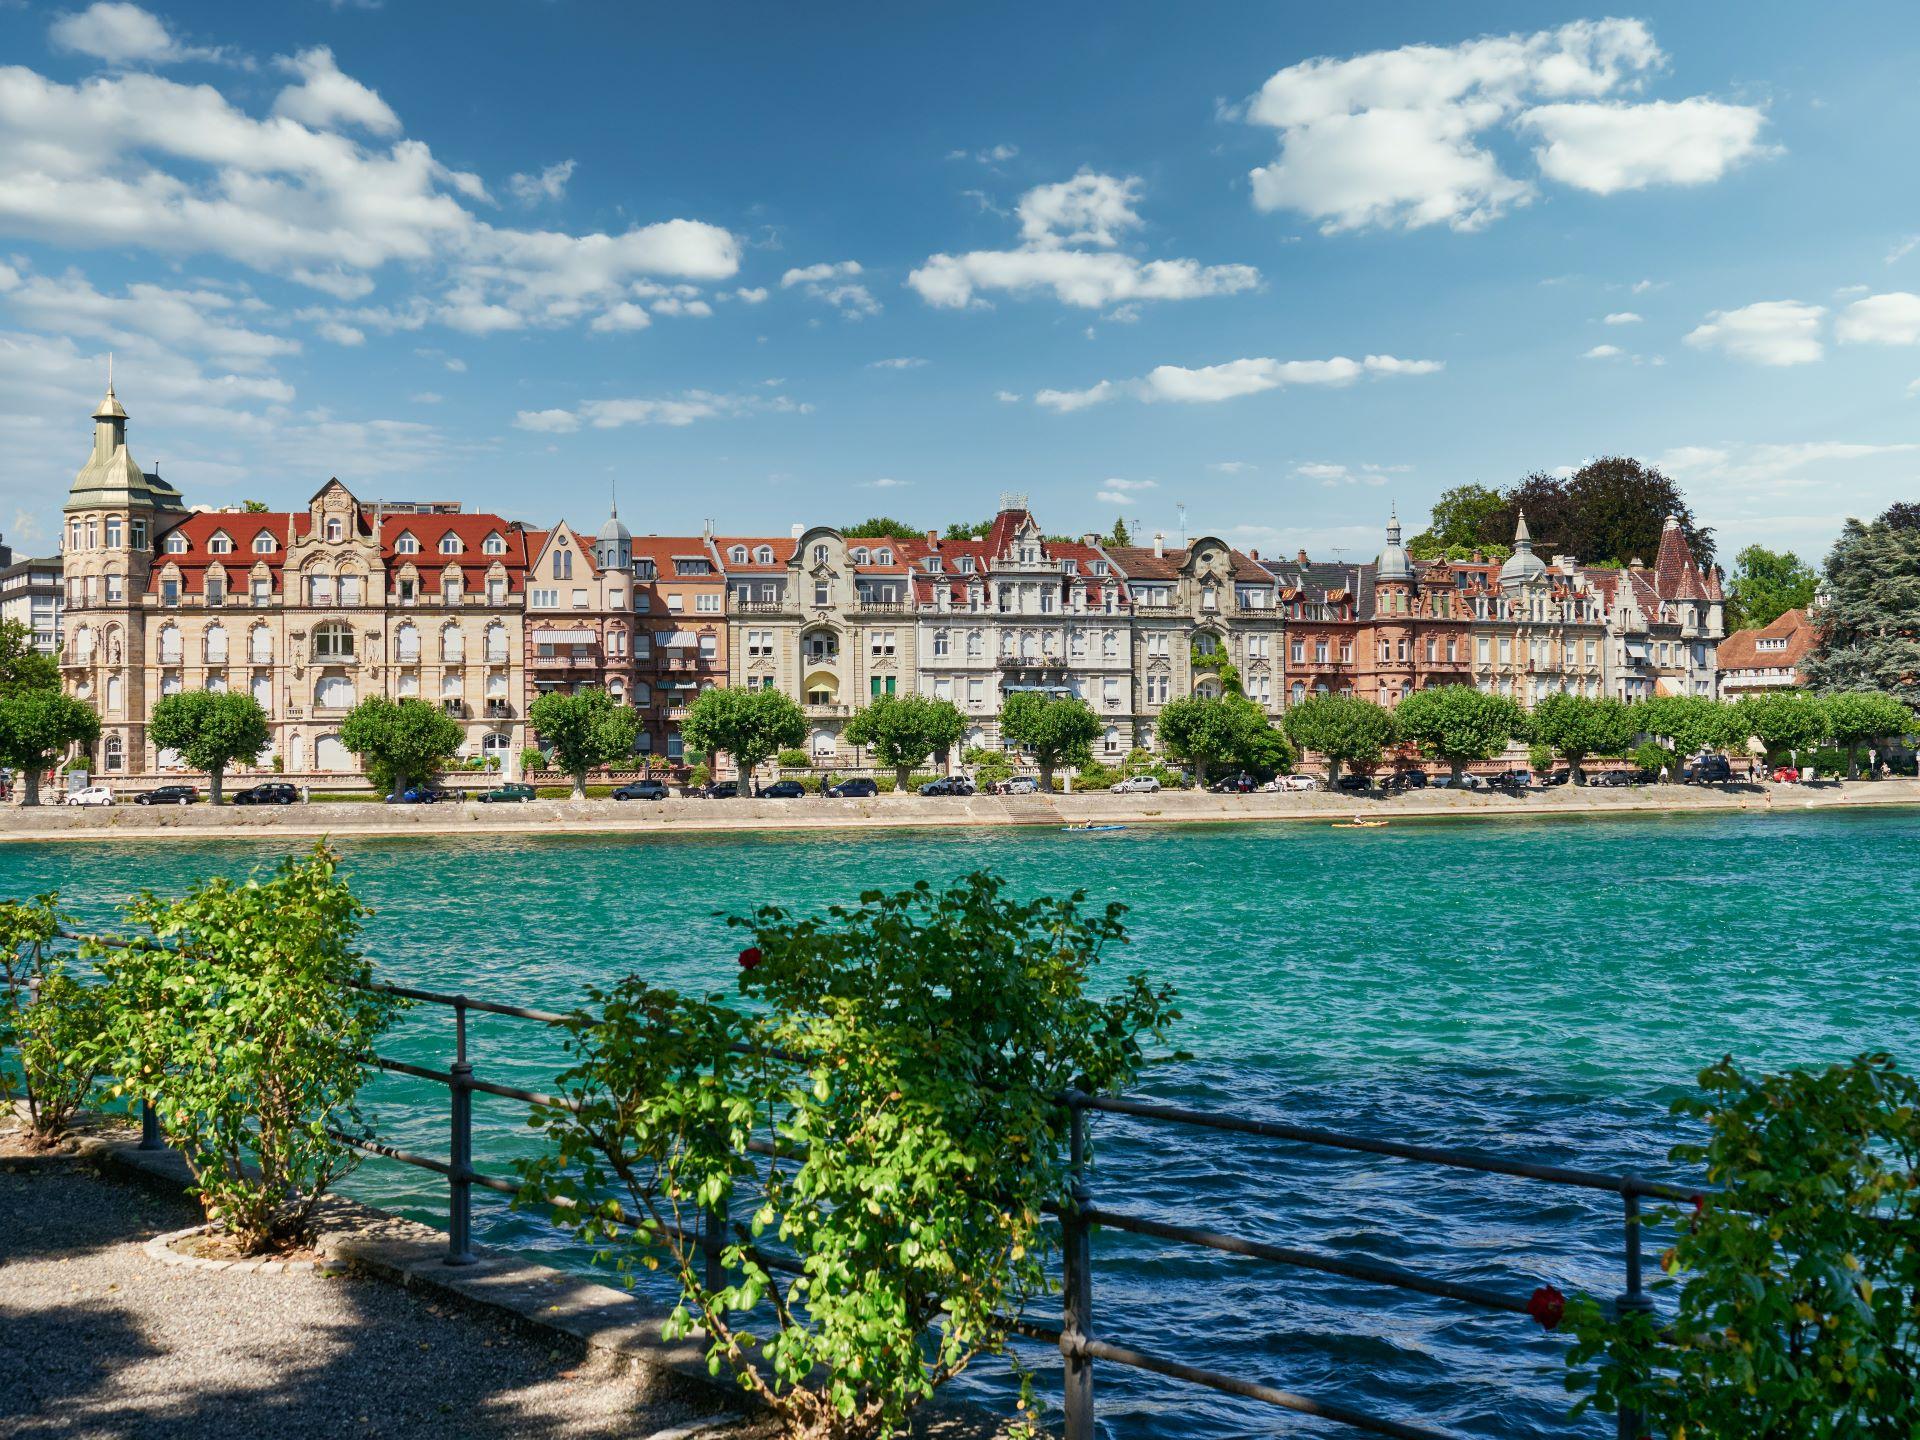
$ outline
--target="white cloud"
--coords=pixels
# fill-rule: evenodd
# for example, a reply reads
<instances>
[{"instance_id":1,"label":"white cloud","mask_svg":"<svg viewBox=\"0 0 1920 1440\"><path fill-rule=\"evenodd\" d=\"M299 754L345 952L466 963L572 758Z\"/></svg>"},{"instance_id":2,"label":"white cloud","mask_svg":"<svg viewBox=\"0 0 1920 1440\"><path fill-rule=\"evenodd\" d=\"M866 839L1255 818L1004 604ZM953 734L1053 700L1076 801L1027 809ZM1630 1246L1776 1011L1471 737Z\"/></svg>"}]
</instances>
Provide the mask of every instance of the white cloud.
<instances>
[{"instance_id":1,"label":"white cloud","mask_svg":"<svg viewBox=\"0 0 1920 1440\"><path fill-rule=\"evenodd\" d=\"M142 64L156 65L189 60L219 60L227 58L224 50L182 46L159 17L131 3L94 3L82 11L59 15L49 27L49 40L55 50L87 55L114 66Z\"/></svg>"},{"instance_id":2,"label":"white cloud","mask_svg":"<svg viewBox=\"0 0 1920 1440\"><path fill-rule=\"evenodd\" d=\"M1336 487L1362 485L1377 486L1385 484L1392 474L1403 472L1407 467L1363 464L1356 467L1341 463L1317 462L1306 462L1296 466L1294 473L1302 479L1316 480L1324 487Z\"/></svg>"},{"instance_id":3,"label":"white cloud","mask_svg":"<svg viewBox=\"0 0 1920 1440\"><path fill-rule=\"evenodd\" d=\"M1159 488L1155 480L1130 480L1118 478L1109 478L1103 482L1103 488L1108 491L1130 493L1136 493Z\"/></svg>"},{"instance_id":4,"label":"white cloud","mask_svg":"<svg viewBox=\"0 0 1920 1440\"><path fill-rule=\"evenodd\" d=\"M1002 389L995 392L995 399L1003 403L1018 403L1023 397L1017 392Z\"/></svg>"},{"instance_id":5,"label":"white cloud","mask_svg":"<svg viewBox=\"0 0 1920 1440\"><path fill-rule=\"evenodd\" d=\"M861 488L889 489L907 487L911 482L905 481L890 477L881 477L867 483Z\"/></svg>"},{"instance_id":6,"label":"white cloud","mask_svg":"<svg viewBox=\"0 0 1920 1440\"><path fill-rule=\"evenodd\" d=\"M642 305L622 301L611 307L592 321L590 327L594 331L602 333L632 331L648 328L652 323L652 317Z\"/></svg>"},{"instance_id":7,"label":"white cloud","mask_svg":"<svg viewBox=\"0 0 1920 1440\"><path fill-rule=\"evenodd\" d=\"M1255 471L1257 467L1247 462L1238 461L1211 462L1205 467L1212 472L1230 475L1235 475Z\"/></svg>"},{"instance_id":8,"label":"white cloud","mask_svg":"<svg viewBox=\"0 0 1920 1440\"><path fill-rule=\"evenodd\" d=\"M1635 282L1629 287L1630 293L1637 295L1650 292L1664 287L1667 282L1657 282L1649 278L1644 278Z\"/></svg>"},{"instance_id":9,"label":"white cloud","mask_svg":"<svg viewBox=\"0 0 1920 1440\"><path fill-rule=\"evenodd\" d=\"M654 313L669 316L680 316L700 318L710 318L713 312L711 307L706 301L696 299L688 300L675 295L670 295L655 301L653 308Z\"/></svg>"},{"instance_id":10,"label":"white cloud","mask_svg":"<svg viewBox=\"0 0 1920 1440\"><path fill-rule=\"evenodd\" d=\"M1642 323L1642 316L1634 312L1627 311L1608 313L1603 319L1603 324L1610 326L1615 326Z\"/></svg>"},{"instance_id":11,"label":"white cloud","mask_svg":"<svg viewBox=\"0 0 1920 1440\"><path fill-rule=\"evenodd\" d=\"M1136 177L1121 178L1083 169L1068 181L1038 186L1024 193L1017 205L1022 241L1028 244L1061 245L1088 243L1104 247L1116 246L1127 231L1138 228L1142 222L1135 208L1142 182Z\"/></svg>"},{"instance_id":12,"label":"white cloud","mask_svg":"<svg viewBox=\"0 0 1920 1440\"><path fill-rule=\"evenodd\" d=\"M359 346L364 343L364 332L357 328L337 321L324 321L317 328L317 332L322 338L339 345L347 347Z\"/></svg>"},{"instance_id":13,"label":"white cloud","mask_svg":"<svg viewBox=\"0 0 1920 1440\"><path fill-rule=\"evenodd\" d=\"M1704 183L1757 149L1760 111L1701 99L1646 104L1592 103L1636 89L1666 60L1646 26L1636 19L1576 21L1529 35L1486 36L1449 47L1414 45L1341 59L1317 58L1282 69L1245 106L1244 119L1280 132L1276 161L1250 172L1256 208L1295 210L1317 220L1325 234L1373 227L1414 229L1441 223L1465 232L1481 228L1535 195L1534 182L1508 174L1483 138L1498 127L1530 128L1545 142L1535 154L1545 177L1603 193L1655 183ZM1678 134L1667 154L1650 137L1664 127Z\"/></svg>"},{"instance_id":14,"label":"white cloud","mask_svg":"<svg viewBox=\"0 0 1920 1440\"><path fill-rule=\"evenodd\" d=\"M740 396L690 389L678 396L665 398L618 398L583 401L572 410L559 408L519 412L514 422L517 428L546 433L572 433L584 424L599 430L652 425L683 427L701 420L761 413L810 414L813 406L793 401L787 396Z\"/></svg>"},{"instance_id":15,"label":"white cloud","mask_svg":"<svg viewBox=\"0 0 1920 1440\"><path fill-rule=\"evenodd\" d=\"M564 409L555 408L537 411L519 411L513 423L516 428L542 433L570 433L579 429L579 420L573 413Z\"/></svg>"},{"instance_id":16,"label":"white cloud","mask_svg":"<svg viewBox=\"0 0 1920 1440\"><path fill-rule=\"evenodd\" d=\"M298 353L301 347L294 339L251 328L241 320L253 311L240 297L210 288L177 289L146 283L131 284L119 294L102 293L76 271L58 277L16 276L14 285L0 284L5 306L26 323L45 332L98 339L124 351L143 338L168 349L204 357L221 366L251 372L267 370L277 358Z\"/></svg>"},{"instance_id":17,"label":"white cloud","mask_svg":"<svg viewBox=\"0 0 1920 1440\"><path fill-rule=\"evenodd\" d=\"M419 405L435 405L443 403L445 397L437 392L427 391L415 392L410 397L410 402Z\"/></svg>"},{"instance_id":18,"label":"white cloud","mask_svg":"<svg viewBox=\"0 0 1920 1440\"><path fill-rule=\"evenodd\" d=\"M1890 248L1884 262L1890 265L1896 263L1920 246L1920 233L1905 237Z\"/></svg>"},{"instance_id":19,"label":"white cloud","mask_svg":"<svg viewBox=\"0 0 1920 1440\"><path fill-rule=\"evenodd\" d=\"M545 167L537 173L513 173L507 181L508 192L523 205L531 206L544 201L556 201L562 198L576 166L575 160L567 159Z\"/></svg>"},{"instance_id":20,"label":"white cloud","mask_svg":"<svg viewBox=\"0 0 1920 1440\"><path fill-rule=\"evenodd\" d=\"M1280 361L1269 358L1247 358L1204 367L1158 366L1142 379L1124 382L1102 381L1088 389L1076 391L1042 390L1034 396L1036 404L1062 413L1095 405L1126 395L1145 402L1215 403L1292 385L1343 386L1368 376L1425 375L1441 370L1441 361L1404 360L1388 355L1370 355L1363 358L1335 357L1330 359Z\"/></svg>"},{"instance_id":21,"label":"white cloud","mask_svg":"<svg viewBox=\"0 0 1920 1440\"><path fill-rule=\"evenodd\" d=\"M748 304L759 304L767 298L768 290L763 287L741 287L732 292L741 301Z\"/></svg>"},{"instance_id":22,"label":"white cloud","mask_svg":"<svg viewBox=\"0 0 1920 1440\"><path fill-rule=\"evenodd\" d=\"M1713 183L1741 161L1776 152L1758 141L1765 117L1761 109L1696 98L1676 102L1559 104L1538 107L1519 117L1518 125L1544 142L1533 153L1543 176L1602 196L1658 184L1695 185Z\"/></svg>"},{"instance_id":23,"label":"white cloud","mask_svg":"<svg viewBox=\"0 0 1920 1440\"><path fill-rule=\"evenodd\" d=\"M1678 447L1661 455L1656 462L1659 468L1691 485L1715 487L1722 496L1767 497L1827 490L1841 480L1836 467L1852 468L1859 462L1907 456L1920 451L1920 442L1880 443L1815 441L1807 442ZM1906 475L1908 462L1897 460L1897 474Z\"/></svg>"},{"instance_id":24,"label":"white cloud","mask_svg":"<svg viewBox=\"0 0 1920 1440\"><path fill-rule=\"evenodd\" d=\"M895 370L904 370L922 368L931 362L919 357L895 357L870 362L868 368Z\"/></svg>"},{"instance_id":25,"label":"white cloud","mask_svg":"<svg viewBox=\"0 0 1920 1440\"><path fill-rule=\"evenodd\" d=\"M1018 206L1022 244L1019 249L931 255L906 281L927 303L940 308L962 308L975 303L980 292L1003 291L1020 297L1049 290L1060 303L1093 309L1147 300L1181 300L1236 293L1257 287L1261 276L1255 267L1240 264L1204 265L1192 259L1140 260L1114 250L1124 235L1142 224L1135 208L1141 181L1084 170L1069 181L1036 187L1022 196Z\"/></svg>"},{"instance_id":26,"label":"white cloud","mask_svg":"<svg viewBox=\"0 0 1920 1440\"><path fill-rule=\"evenodd\" d=\"M1625 353L1620 347L1609 344L1601 344L1593 347L1584 353L1582 358L1593 359L1605 359L1618 358Z\"/></svg>"},{"instance_id":27,"label":"white cloud","mask_svg":"<svg viewBox=\"0 0 1920 1440\"><path fill-rule=\"evenodd\" d=\"M841 262L824 262L804 267L791 268L782 275L781 284L782 289L801 287L802 293L838 308L847 318L861 318L879 313L882 307L863 283L855 279L865 273L858 261L849 260Z\"/></svg>"},{"instance_id":28,"label":"white cloud","mask_svg":"<svg viewBox=\"0 0 1920 1440\"><path fill-rule=\"evenodd\" d=\"M359 126L377 135L397 135L402 127L398 116L373 90L339 71L330 48L321 45L280 60L281 67L300 77L300 83L283 89L274 102L273 113L317 130L329 130L345 125Z\"/></svg>"},{"instance_id":29,"label":"white cloud","mask_svg":"<svg viewBox=\"0 0 1920 1440\"><path fill-rule=\"evenodd\" d=\"M1920 295L1907 292L1890 292L1869 296L1854 302L1841 312L1836 322L1835 337L1840 343L1870 343L1888 345L1920 345Z\"/></svg>"},{"instance_id":30,"label":"white cloud","mask_svg":"<svg viewBox=\"0 0 1920 1440\"><path fill-rule=\"evenodd\" d=\"M1004 143L977 151L969 151L961 148L949 151L946 158L950 160L971 160L988 165L1001 163L1016 157L1019 153L1018 146Z\"/></svg>"},{"instance_id":31,"label":"white cloud","mask_svg":"<svg viewBox=\"0 0 1920 1440\"><path fill-rule=\"evenodd\" d=\"M1819 361L1825 353L1818 333L1826 308L1794 301L1771 301L1752 304L1735 310L1711 312L1704 323L1685 336L1686 343L1700 349L1717 349L1732 357L1767 366L1785 366Z\"/></svg>"}]
</instances>

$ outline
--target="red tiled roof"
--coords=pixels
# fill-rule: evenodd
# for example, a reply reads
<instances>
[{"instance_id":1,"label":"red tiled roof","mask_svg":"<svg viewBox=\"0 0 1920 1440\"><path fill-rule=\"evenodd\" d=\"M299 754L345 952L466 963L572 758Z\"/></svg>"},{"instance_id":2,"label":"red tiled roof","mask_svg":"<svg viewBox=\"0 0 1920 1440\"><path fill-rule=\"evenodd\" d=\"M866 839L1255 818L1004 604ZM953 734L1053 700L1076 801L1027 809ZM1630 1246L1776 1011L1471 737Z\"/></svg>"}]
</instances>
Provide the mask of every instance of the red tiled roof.
<instances>
[{"instance_id":1,"label":"red tiled roof","mask_svg":"<svg viewBox=\"0 0 1920 1440\"><path fill-rule=\"evenodd\" d=\"M500 516L487 514L446 515L405 513L382 516L379 557L390 573L409 562L421 576L443 573L449 564L460 566L465 587L479 589L496 561L506 570L510 591L522 590L528 563L546 533L519 530ZM162 569L170 563L180 572L183 593L203 593L206 568L217 562L227 570L230 582L246 577L257 565L265 564L277 592L282 589L282 570L289 540L309 538L313 529L311 512L246 512L218 511L190 513L161 537L162 549L149 576L148 591L157 593ZM450 532L460 539L463 551L455 557L438 553L441 539ZM401 535L410 532L421 543L419 554L401 554L395 547ZM498 535L507 547L502 555L487 555L481 548L488 535ZM263 529L275 539L272 553L256 553L252 547ZM234 543L231 553L219 554L209 548L215 536L224 534ZM175 536L186 539L188 549L175 555L165 549ZM358 533L364 537L370 533L364 524Z\"/></svg>"},{"instance_id":2,"label":"red tiled roof","mask_svg":"<svg viewBox=\"0 0 1920 1440\"><path fill-rule=\"evenodd\" d=\"M1804 609L1790 609L1764 628L1735 631L1727 636L1718 646L1717 665L1723 673L1732 670L1797 668L1813 648L1817 637L1815 629ZM1787 641L1784 649L1760 650L1759 643L1762 639Z\"/></svg>"},{"instance_id":3,"label":"red tiled roof","mask_svg":"<svg viewBox=\"0 0 1920 1440\"><path fill-rule=\"evenodd\" d=\"M715 536L711 543L725 572L729 574L764 574L783 573L792 559L798 542L792 536L772 537ZM771 547L774 558L773 563L763 563L752 559L754 552L761 546ZM740 545L746 548L749 558L744 562L729 558L729 550Z\"/></svg>"}]
</instances>

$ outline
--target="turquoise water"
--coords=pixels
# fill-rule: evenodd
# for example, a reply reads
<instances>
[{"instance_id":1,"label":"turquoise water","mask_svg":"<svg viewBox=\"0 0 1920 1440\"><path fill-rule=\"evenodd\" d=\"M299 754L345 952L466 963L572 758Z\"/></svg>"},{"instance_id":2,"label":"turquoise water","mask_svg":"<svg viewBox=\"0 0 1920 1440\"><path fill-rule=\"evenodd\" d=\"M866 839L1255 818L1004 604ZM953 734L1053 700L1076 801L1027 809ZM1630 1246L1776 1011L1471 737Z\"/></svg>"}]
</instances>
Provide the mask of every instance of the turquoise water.
<instances>
[{"instance_id":1,"label":"turquoise water","mask_svg":"<svg viewBox=\"0 0 1920 1440\"><path fill-rule=\"evenodd\" d=\"M772 902L811 911L869 889L993 868L1024 892L1075 890L1128 903L1133 943L1110 969L1144 968L1180 989L1189 1063L1156 1073L1142 1090L1192 1103L1575 1164L1665 1173L1666 1103L1701 1065L1727 1052L1754 1066L1829 1060L1878 1047L1920 1064L1920 813L1870 813L1396 824L1380 832L1291 825L1142 829L1092 836L962 829L880 834L362 841L343 846L354 887L375 910L366 945L390 979L565 1010L589 983L630 972L699 989L732 983L736 944L716 913ZM1113 1337L1467 1434L1507 1436L1566 1429L1554 1344L1526 1322L1108 1233L1097 1241L1096 1326ZM1102 1123L1100 1200L1224 1231L1372 1256L1523 1294L1544 1280L1608 1292L1618 1287L1618 1208L1597 1197L1259 1143ZM60 887L68 903L94 921L139 885L172 892L211 872L240 874L297 846L225 843L0 846L0 896ZM1102 1423L1117 1438L1270 1434L1274 1413L1100 1366ZM536 1087L551 1078L558 1052L541 1027L496 1018L476 1023L473 1052L481 1076ZM381 1131L407 1147L444 1154L444 1097L415 1082L380 1082ZM380 1161L354 1177L359 1194L434 1219L445 1203L431 1176ZM485 1202L479 1239L582 1260L534 1221ZM517 1106L485 1104L476 1162L497 1172L526 1143ZM445 1059L451 1035L444 1013L420 1011L385 1048L414 1060ZM1004 1375L970 1380L990 1400L1005 1394Z\"/></svg>"}]
</instances>

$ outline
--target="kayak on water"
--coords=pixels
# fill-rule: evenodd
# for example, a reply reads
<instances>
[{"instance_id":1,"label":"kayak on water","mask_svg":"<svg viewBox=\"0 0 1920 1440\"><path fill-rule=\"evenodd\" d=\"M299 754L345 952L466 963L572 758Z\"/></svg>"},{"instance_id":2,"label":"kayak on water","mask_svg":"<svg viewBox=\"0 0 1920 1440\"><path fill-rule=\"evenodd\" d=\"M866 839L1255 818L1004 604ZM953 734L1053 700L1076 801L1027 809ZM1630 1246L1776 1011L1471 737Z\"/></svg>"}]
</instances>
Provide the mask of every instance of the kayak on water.
<instances>
[{"instance_id":1,"label":"kayak on water","mask_svg":"<svg viewBox=\"0 0 1920 1440\"><path fill-rule=\"evenodd\" d=\"M1102 825L1082 824L1080 825L1065 825L1061 827L1063 832L1078 833L1095 833L1126 830L1128 826L1121 824L1110 824Z\"/></svg>"},{"instance_id":2,"label":"kayak on water","mask_svg":"<svg viewBox=\"0 0 1920 1440\"><path fill-rule=\"evenodd\" d=\"M1383 819L1358 819L1344 822L1332 822L1331 828L1385 828L1389 822Z\"/></svg>"}]
</instances>

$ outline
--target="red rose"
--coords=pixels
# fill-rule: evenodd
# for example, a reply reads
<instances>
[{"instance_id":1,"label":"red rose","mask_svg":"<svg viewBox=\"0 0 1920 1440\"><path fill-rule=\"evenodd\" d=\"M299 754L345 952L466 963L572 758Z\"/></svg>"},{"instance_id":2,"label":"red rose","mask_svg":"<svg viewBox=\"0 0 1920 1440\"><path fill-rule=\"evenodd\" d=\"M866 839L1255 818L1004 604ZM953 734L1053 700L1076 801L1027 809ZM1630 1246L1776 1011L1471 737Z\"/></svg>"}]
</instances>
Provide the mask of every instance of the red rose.
<instances>
[{"instance_id":1,"label":"red rose","mask_svg":"<svg viewBox=\"0 0 1920 1440\"><path fill-rule=\"evenodd\" d=\"M740 966L744 969L750 970L758 966L763 958L761 950L756 946L750 946L743 949L739 954L738 958Z\"/></svg>"},{"instance_id":2,"label":"red rose","mask_svg":"<svg viewBox=\"0 0 1920 1440\"><path fill-rule=\"evenodd\" d=\"M1706 1201L1704 1195L1694 1195L1691 1202L1693 1214L1696 1219L1703 1215L1706 1207Z\"/></svg>"},{"instance_id":3,"label":"red rose","mask_svg":"<svg viewBox=\"0 0 1920 1440\"><path fill-rule=\"evenodd\" d=\"M1564 1314L1566 1301L1564 1295L1555 1287L1548 1285L1537 1288L1532 1294L1526 1306L1527 1313L1545 1330L1553 1330L1558 1326Z\"/></svg>"}]
</instances>

